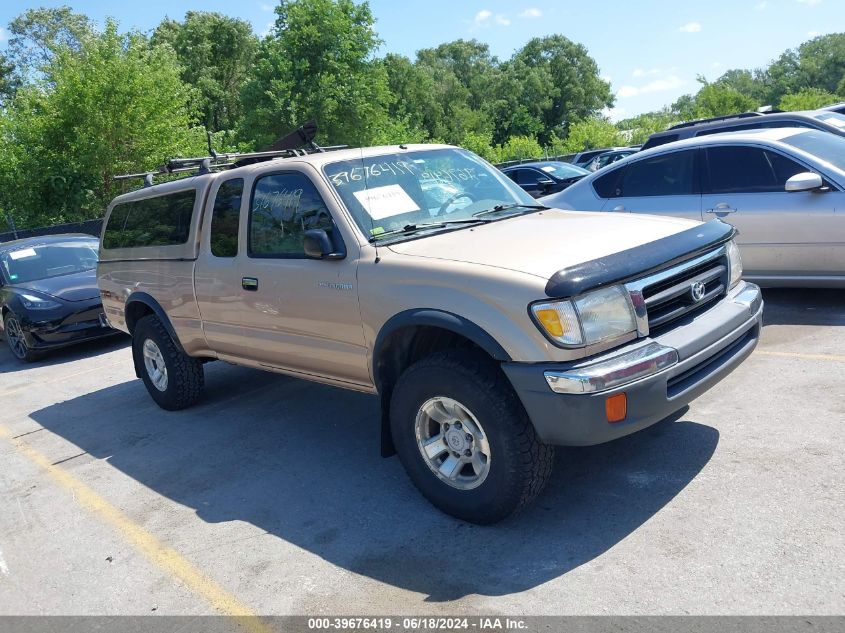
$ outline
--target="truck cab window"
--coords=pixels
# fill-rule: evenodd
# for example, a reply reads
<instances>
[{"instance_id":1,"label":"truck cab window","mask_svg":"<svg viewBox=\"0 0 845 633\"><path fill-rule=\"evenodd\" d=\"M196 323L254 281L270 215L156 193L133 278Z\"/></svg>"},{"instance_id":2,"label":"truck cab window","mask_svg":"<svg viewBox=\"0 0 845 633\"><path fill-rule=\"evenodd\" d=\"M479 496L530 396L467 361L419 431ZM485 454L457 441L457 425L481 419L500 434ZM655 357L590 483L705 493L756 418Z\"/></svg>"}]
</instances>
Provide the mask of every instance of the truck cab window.
<instances>
[{"instance_id":1,"label":"truck cab window","mask_svg":"<svg viewBox=\"0 0 845 633\"><path fill-rule=\"evenodd\" d=\"M238 250L238 232L241 203L244 183L244 179L232 179L222 183L217 192L212 215L210 234L210 241L211 253L217 257L236 257Z\"/></svg>"}]
</instances>

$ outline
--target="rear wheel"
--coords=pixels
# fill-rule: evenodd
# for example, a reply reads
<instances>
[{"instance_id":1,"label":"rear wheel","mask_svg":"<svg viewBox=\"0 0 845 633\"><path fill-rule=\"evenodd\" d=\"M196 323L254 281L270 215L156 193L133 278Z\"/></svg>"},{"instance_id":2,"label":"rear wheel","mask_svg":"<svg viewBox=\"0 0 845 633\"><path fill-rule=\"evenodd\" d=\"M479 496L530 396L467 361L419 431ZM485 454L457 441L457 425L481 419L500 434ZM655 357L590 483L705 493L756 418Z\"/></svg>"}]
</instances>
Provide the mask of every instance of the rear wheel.
<instances>
[{"instance_id":1,"label":"rear wheel","mask_svg":"<svg viewBox=\"0 0 845 633\"><path fill-rule=\"evenodd\" d=\"M28 344L22 327L20 321L14 313L8 312L3 320L4 329L6 341L12 354L19 360L25 362L33 362L42 356L39 353L31 349Z\"/></svg>"},{"instance_id":2,"label":"rear wheel","mask_svg":"<svg viewBox=\"0 0 845 633\"><path fill-rule=\"evenodd\" d=\"M394 444L401 460L413 482L425 497L441 510L460 519L481 524L494 523L516 513L529 504L540 492L551 474L553 448L540 442L529 419L507 380L496 365L480 353L449 351L435 354L414 364L400 376L391 398L390 418Z\"/></svg>"},{"instance_id":3,"label":"rear wheel","mask_svg":"<svg viewBox=\"0 0 845 633\"><path fill-rule=\"evenodd\" d=\"M175 343L157 316L150 315L139 320L133 331L133 357L142 379L150 395L159 406L167 410L177 410L186 408L196 403L200 398L204 385L204 376L202 362L185 354Z\"/></svg>"}]
</instances>

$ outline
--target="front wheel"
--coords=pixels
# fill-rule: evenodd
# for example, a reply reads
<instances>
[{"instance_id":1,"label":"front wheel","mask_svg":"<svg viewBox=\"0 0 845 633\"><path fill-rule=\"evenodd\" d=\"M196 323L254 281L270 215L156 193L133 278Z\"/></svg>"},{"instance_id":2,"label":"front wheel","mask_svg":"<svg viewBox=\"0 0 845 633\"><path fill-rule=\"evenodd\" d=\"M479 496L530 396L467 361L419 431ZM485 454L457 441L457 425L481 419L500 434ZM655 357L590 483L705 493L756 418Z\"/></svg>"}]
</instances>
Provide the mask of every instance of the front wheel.
<instances>
[{"instance_id":1,"label":"front wheel","mask_svg":"<svg viewBox=\"0 0 845 633\"><path fill-rule=\"evenodd\" d=\"M204 376L202 362L185 354L175 343L157 316L150 315L140 319L133 330L133 356L136 367L150 395L159 406L166 410L180 410L195 404L201 396L204 385Z\"/></svg>"},{"instance_id":2,"label":"front wheel","mask_svg":"<svg viewBox=\"0 0 845 633\"><path fill-rule=\"evenodd\" d=\"M454 351L436 353L414 364L400 376L391 398L390 419L393 439L398 455L414 484L429 501L448 514L473 523L486 524L494 523L516 513L529 504L540 492L551 474L554 449L540 442L528 417L506 378L492 361L480 354Z\"/></svg>"},{"instance_id":3,"label":"front wheel","mask_svg":"<svg viewBox=\"0 0 845 633\"><path fill-rule=\"evenodd\" d=\"M17 317L12 313L8 312L3 321L5 336L8 347L14 356L19 360L25 362L32 362L40 358L40 354L29 347L21 324Z\"/></svg>"}]
</instances>

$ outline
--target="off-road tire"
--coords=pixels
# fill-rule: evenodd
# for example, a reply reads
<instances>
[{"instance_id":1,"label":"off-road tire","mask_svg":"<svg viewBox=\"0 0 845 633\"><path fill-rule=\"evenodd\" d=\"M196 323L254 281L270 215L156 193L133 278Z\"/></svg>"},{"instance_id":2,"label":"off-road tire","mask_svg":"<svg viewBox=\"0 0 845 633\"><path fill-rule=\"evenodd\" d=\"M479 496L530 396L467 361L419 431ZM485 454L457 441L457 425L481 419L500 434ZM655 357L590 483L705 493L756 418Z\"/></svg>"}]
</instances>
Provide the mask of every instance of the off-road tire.
<instances>
[{"instance_id":1,"label":"off-road tire","mask_svg":"<svg viewBox=\"0 0 845 633\"><path fill-rule=\"evenodd\" d=\"M492 524L520 512L538 496L551 475L554 449L539 440L532 424L508 380L492 360L480 353L453 350L433 354L417 362L402 373L392 394L390 406L390 422L393 441L400 459L415 486L431 503L444 512L462 520L479 524ZM467 490L453 488L435 475L418 447L415 428L416 415L422 405L432 397L451 398L466 406L478 420L487 435L491 452L489 472L479 487Z\"/></svg>"},{"instance_id":2,"label":"off-road tire","mask_svg":"<svg viewBox=\"0 0 845 633\"><path fill-rule=\"evenodd\" d=\"M201 396L204 386L204 375L202 361L187 355L179 348L159 319L152 314L139 320L134 329L132 347L135 365L151 397L161 408L171 411L180 410L191 406L197 402ZM150 338L159 348L167 369L167 388L163 391L159 390L153 383L145 367L143 353L144 342Z\"/></svg>"}]
</instances>

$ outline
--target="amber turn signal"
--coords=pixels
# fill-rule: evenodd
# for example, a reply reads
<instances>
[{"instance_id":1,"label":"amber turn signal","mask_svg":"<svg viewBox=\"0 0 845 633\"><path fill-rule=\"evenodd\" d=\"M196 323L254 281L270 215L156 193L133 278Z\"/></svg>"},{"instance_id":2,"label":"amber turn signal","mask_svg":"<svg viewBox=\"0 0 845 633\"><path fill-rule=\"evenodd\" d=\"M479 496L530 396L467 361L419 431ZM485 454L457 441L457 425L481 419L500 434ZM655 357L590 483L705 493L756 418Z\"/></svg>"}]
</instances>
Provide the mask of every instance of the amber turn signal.
<instances>
[{"instance_id":1,"label":"amber turn signal","mask_svg":"<svg viewBox=\"0 0 845 633\"><path fill-rule=\"evenodd\" d=\"M625 392L608 397L605 404L607 421L610 423L615 423L623 421L626 417L627 413L627 398Z\"/></svg>"}]
</instances>

